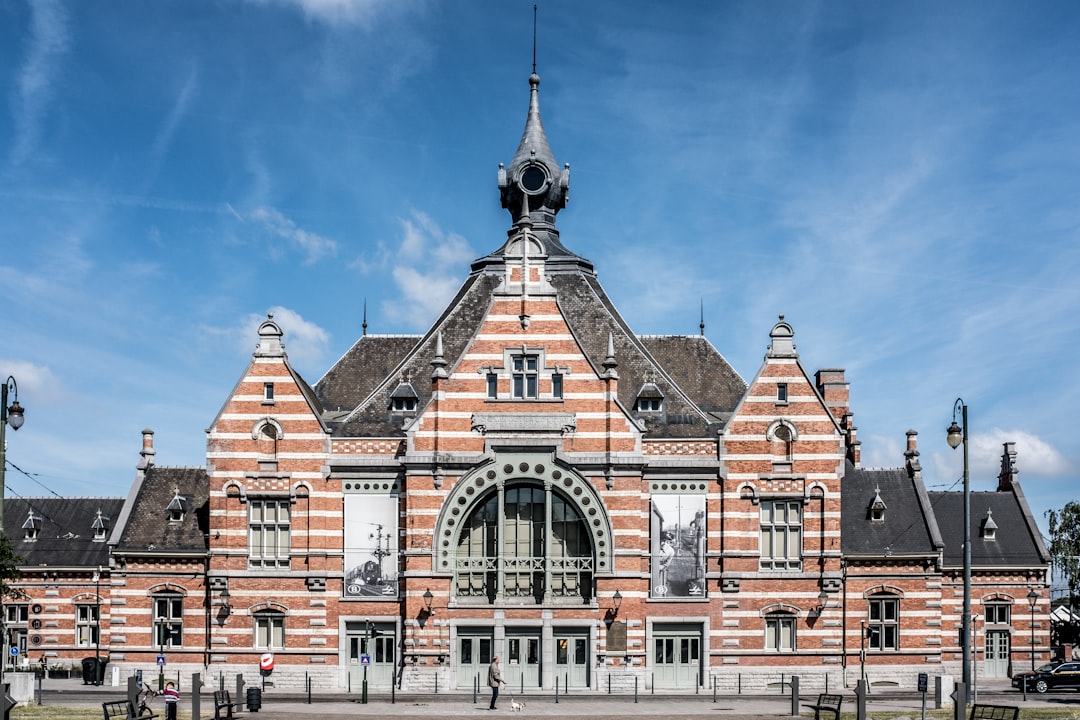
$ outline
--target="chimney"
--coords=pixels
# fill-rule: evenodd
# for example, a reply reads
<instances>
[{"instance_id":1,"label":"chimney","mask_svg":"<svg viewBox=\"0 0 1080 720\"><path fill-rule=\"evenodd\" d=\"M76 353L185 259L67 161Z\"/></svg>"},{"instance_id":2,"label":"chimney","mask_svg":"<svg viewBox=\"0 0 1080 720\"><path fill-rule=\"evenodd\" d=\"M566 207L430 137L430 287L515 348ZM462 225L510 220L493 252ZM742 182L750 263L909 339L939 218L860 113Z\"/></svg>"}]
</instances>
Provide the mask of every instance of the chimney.
<instances>
[{"instance_id":1,"label":"chimney","mask_svg":"<svg viewBox=\"0 0 1080 720\"><path fill-rule=\"evenodd\" d=\"M841 426L845 434L845 447L847 460L850 461L855 468L861 467L861 442L857 438L857 428L853 423L853 414L849 412L842 417Z\"/></svg>"},{"instance_id":2,"label":"chimney","mask_svg":"<svg viewBox=\"0 0 1080 720\"><path fill-rule=\"evenodd\" d=\"M845 380L845 369L834 369L819 369L815 374L815 384L827 407L839 423L849 411L849 384Z\"/></svg>"},{"instance_id":3,"label":"chimney","mask_svg":"<svg viewBox=\"0 0 1080 720\"><path fill-rule=\"evenodd\" d=\"M905 467L910 477L917 478L921 477L921 465L919 461L919 452L917 449L917 431L912 429L907 431L907 448L904 454L906 460Z\"/></svg>"},{"instance_id":4,"label":"chimney","mask_svg":"<svg viewBox=\"0 0 1080 720\"><path fill-rule=\"evenodd\" d=\"M156 453L153 446L153 440L154 430L147 428L142 431L142 449L140 452L140 460L136 467L140 474L144 474L147 469L154 464L154 456Z\"/></svg>"},{"instance_id":5,"label":"chimney","mask_svg":"<svg viewBox=\"0 0 1080 720\"><path fill-rule=\"evenodd\" d=\"M1012 490L1013 485L1016 481L1016 476L1019 472L1016 465L1016 457L1015 442L1004 442L1003 446L1001 470L998 477L998 486L997 490L1000 492L1007 492Z\"/></svg>"}]
</instances>

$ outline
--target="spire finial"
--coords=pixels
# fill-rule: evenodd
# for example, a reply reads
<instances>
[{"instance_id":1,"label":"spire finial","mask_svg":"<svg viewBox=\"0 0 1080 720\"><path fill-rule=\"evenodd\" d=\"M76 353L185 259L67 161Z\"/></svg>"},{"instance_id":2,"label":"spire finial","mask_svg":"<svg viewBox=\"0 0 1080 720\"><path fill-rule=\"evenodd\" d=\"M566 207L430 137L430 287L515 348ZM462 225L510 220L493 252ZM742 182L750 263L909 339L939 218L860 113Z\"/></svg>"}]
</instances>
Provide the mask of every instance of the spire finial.
<instances>
[{"instance_id":1,"label":"spire finial","mask_svg":"<svg viewBox=\"0 0 1080 720\"><path fill-rule=\"evenodd\" d=\"M362 336L366 336L367 327L368 327L366 315L366 297L363 303L363 311L362 332Z\"/></svg>"},{"instance_id":2,"label":"spire finial","mask_svg":"<svg viewBox=\"0 0 1080 720\"><path fill-rule=\"evenodd\" d=\"M701 299L700 321L699 323L700 333L703 337L705 327L704 318L703 303L703 299Z\"/></svg>"},{"instance_id":3,"label":"spire finial","mask_svg":"<svg viewBox=\"0 0 1080 720\"><path fill-rule=\"evenodd\" d=\"M534 75L536 72L536 58L537 36L537 6L535 3L533 9L534 10L533 45L533 54L532 71Z\"/></svg>"}]
</instances>

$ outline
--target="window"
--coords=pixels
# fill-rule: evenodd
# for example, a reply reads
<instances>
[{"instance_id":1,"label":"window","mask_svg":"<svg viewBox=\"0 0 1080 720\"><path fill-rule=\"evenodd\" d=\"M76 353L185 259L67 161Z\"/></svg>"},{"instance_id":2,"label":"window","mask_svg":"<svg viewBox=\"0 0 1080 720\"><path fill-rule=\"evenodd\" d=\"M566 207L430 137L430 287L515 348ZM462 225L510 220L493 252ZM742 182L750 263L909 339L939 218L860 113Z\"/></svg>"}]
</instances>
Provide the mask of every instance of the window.
<instances>
[{"instance_id":1,"label":"window","mask_svg":"<svg viewBox=\"0 0 1080 720\"><path fill-rule=\"evenodd\" d=\"M274 400L274 382L265 382L264 385L264 401L272 404Z\"/></svg>"},{"instance_id":2,"label":"window","mask_svg":"<svg viewBox=\"0 0 1080 720\"><path fill-rule=\"evenodd\" d=\"M260 650L275 649L281 649L285 648L284 635L284 616L281 612L269 611L259 611L254 614L255 648Z\"/></svg>"},{"instance_id":3,"label":"window","mask_svg":"<svg viewBox=\"0 0 1080 720\"><path fill-rule=\"evenodd\" d=\"M487 397L491 399L497 398L498 388L498 376L494 373L488 373L486 377L487 389Z\"/></svg>"},{"instance_id":4,"label":"window","mask_svg":"<svg viewBox=\"0 0 1080 720\"><path fill-rule=\"evenodd\" d=\"M551 378L552 388L552 397L560 399L563 397L563 375L559 374L553 374Z\"/></svg>"},{"instance_id":5,"label":"window","mask_svg":"<svg viewBox=\"0 0 1080 720\"><path fill-rule=\"evenodd\" d=\"M96 645L99 640L99 619L97 606L88 604L76 605L76 642L78 646L84 647Z\"/></svg>"},{"instance_id":6,"label":"window","mask_svg":"<svg viewBox=\"0 0 1080 720\"><path fill-rule=\"evenodd\" d=\"M636 410L639 412L657 412L661 410L662 404L662 399L658 398L638 398L636 405Z\"/></svg>"},{"instance_id":7,"label":"window","mask_svg":"<svg viewBox=\"0 0 1080 720\"><path fill-rule=\"evenodd\" d=\"M899 602L897 598L892 596L875 596L870 598L868 611L867 638L867 646L870 650L885 651L894 651L898 649L898 620Z\"/></svg>"},{"instance_id":8,"label":"window","mask_svg":"<svg viewBox=\"0 0 1080 720\"><path fill-rule=\"evenodd\" d=\"M779 404L786 404L788 401L788 383L777 383L777 391L776 402Z\"/></svg>"},{"instance_id":9,"label":"window","mask_svg":"<svg viewBox=\"0 0 1080 720\"><path fill-rule=\"evenodd\" d=\"M517 355L512 357L512 397L518 399L537 399L538 385L538 355Z\"/></svg>"},{"instance_id":10,"label":"window","mask_svg":"<svg viewBox=\"0 0 1080 720\"><path fill-rule=\"evenodd\" d=\"M20 624L24 625L28 623L29 608L29 604L5 604L4 608L5 612L5 624L10 625Z\"/></svg>"},{"instance_id":11,"label":"window","mask_svg":"<svg viewBox=\"0 0 1080 720\"><path fill-rule=\"evenodd\" d=\"M799 569L801 565L801 501L793 500L762 501L760 505L760 566L764 569Z\"/></svg>"},{"instance_id":12,"label":"window","mask_svg":"<svg viewBox=\"0 0 1080 720\"><path fill-rule=\"evenodd\" d=\"M93 542L105 542L108 538L108 534L111 524L111 520L108 516L103 516L100 509L98 509L94 520L90 528L93 530Z\"/></svg>"},{"instance_id":13,"label":"window","mask_svg":"<svg viewBox=\"0 0 1080 720\"><path fill-rule=\"evenodd\" d=\"M397 412L414 412L416 409L416 398L397 397L393 399L393 410Z\"/></svg>"},{"instance_id":14,"label":"window","mask_svg":"<svg viewBox=\"0 0 1080 720\"><path fill-rule=\"evenodd\" d=\"M290 547L290 500L263 500L249 501L249 565L257 567L288 567Z\"/></svg>"},{"instance_id":15,"label":"window","mask_svg":"<svg viewBox=\"0 0 1080 720\"><path fill-rule=\"evenodd\" d=\"M23 523L22 528L25 532L24 537L24 541L29 542L36 542L38 538L42 525L42 519L35 516L33 510L31 509L25 522Z\"/></svg>"},{"instance_id":16,"label":"window","mask_svg":"<svg viewBox=\"0 0 1080 720\"><path fill-rule=\"evenodd\" d=\"M795 634L796 630L795 617L788 614L776 614L765 617L765 649L780 652L793 652L795 648Z\"/></svg>"},{"instance_id":17,"label":"window","mask_svg":"<svg viewBox=\"0 0 1080 720\"><path fill-rule=\"evenodd\" d=\"M153 600L154 616L154 643L157 648L172 647L181 647L183 630L183 597L175 594L163 594L155 596Z\"/></svg>"},{"instance_id":18,"label":"window","mask_svg":"<svg viewBox=\"0 0 1080 720\"><path fill-rule=\"evenodd\" d=\"M990 624L1010 624L1010 605L1006 603L999 603L988 603L984 605L985 619L985 623Z\"/></svg>"}]
</instances>

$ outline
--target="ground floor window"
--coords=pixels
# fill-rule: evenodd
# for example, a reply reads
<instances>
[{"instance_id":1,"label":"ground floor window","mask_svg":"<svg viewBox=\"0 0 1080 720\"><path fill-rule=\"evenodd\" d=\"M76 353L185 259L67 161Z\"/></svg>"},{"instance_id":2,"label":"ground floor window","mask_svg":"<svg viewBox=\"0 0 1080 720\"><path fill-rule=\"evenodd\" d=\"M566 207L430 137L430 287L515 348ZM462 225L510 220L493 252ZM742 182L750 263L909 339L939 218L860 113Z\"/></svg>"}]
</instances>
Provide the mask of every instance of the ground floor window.
<instances>
[{"instance_id":1,"label":"ground floor window","mask_svg":"<svg viewBox=\"0 0 1080 720\"><path fill-rule=\"evenodd\" d=\"M867 646L870 650L885 651L894 651L898 649L899 616L899 599L893 596L875 596L870 598L868 611L867 636Z\"/></svg>"},{"instance_id":2,"label":"ground floor window","mask_svg":"<svg viewBox=\"0 0 1080 720\"><path fill-rule=\"evenodd\" d=\"M285 616L278 612L264 612L254 613L255 637L255 649L281 649L285 647Z\"/></svg>"},{"instance_id":3,"label":"ground floor window","mask_svg":"<svg viewBox=\"0 0 1080 720\"><path fill-rule=\"evenodd\" d=\"M796 648L796 619L793 615L783 614L778 614L765 617L765 649L780 652L793 652Z\"/></svg>"},{"instance_id":4,"label":"ground floor window","mask_svg":"<svg viewBox=\"0 0 1080 720\"><path fill-rule=\"evenodd\" d=\"M98 609L96 605L85 604L76 606L76 644L81 647L93 646L99 642L99 624Z\"/></svg>"}]
</instances>

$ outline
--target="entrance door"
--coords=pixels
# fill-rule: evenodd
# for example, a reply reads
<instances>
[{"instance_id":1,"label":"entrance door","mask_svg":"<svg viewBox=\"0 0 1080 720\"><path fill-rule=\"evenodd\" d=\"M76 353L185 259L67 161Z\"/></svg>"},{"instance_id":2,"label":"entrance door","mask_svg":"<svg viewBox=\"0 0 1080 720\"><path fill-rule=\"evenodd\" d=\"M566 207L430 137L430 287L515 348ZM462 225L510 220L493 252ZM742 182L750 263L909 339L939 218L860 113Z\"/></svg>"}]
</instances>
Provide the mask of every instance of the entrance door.
<instances>
[{"instance_id":1,"label":"entrance door","mask_svg":"<svg viewBox=\"0 0 1080 720\"><path fill-rule=\"evenodd\" d=\"M539 635L512 635L508 632L506 640L507 651L504 660L504 675L510 690L526 691L531 688L539 688L541 684L541 639Z\"/></svg>"},{"instance_id":2,"label":"entrance door","mask_svg":"<svg viewBox=\"0 0 1080 720\"><path fill-rule=\"evenodd\" d=\"M559 682L560 686L566 689L575 688L589 688L588 639L586 635L578 634L556 634L555 639L555 675Z\"/></svg>"},{"instance_id":3,"label":"entrance door","mask_svg":"<svg viewBox=\"0 0 1080 720\"><path fill-rule=\"evenodd\" d=\"M694 687L700 682L701 654L701 633L655 633L653 659L655 686L662 688L687 688Z\"/></svg>"},{"instance_id":4,"label":"entrance door","mask_svg":"<svg viewBox=\"0 0 1080 720\"><path fill-rule=\"evenodd\" d=\"M349 676L349 685L354 692L360 691L364 679L365 671L369 687L389 688L393 684L395 675L395 650L396 640L393 627L387 624L349 622L346 629L347 665ZM365 666L362 659L367 655L370 664Z\"/></svg>"},{"instance_id":5,"label":"entrance door","mask_svg":"<svg viewBox=\"0 0 1080 720\"><path fill-rule=\"evenodd\" d=\"M488 670L493 658L493 641L490 633L483 634L459 634L457 642L457 668L456 679L457 687L465 689L474 687L474 683L479 683L479 691L484 692L487 685Z\"/></svg>"},{"instance_id":6,"label":"entrance door","mask_svg":"<svg viewBox=\"0 0 1080 720\"><path fill-rule=\"evenodd\" d=\"M987 630L985 638L985 660L984 675L988 678L1004 678L1009 676L1010 648L1010 636L1008 631L998 630Z\"/></svg>"}]
</instances>

